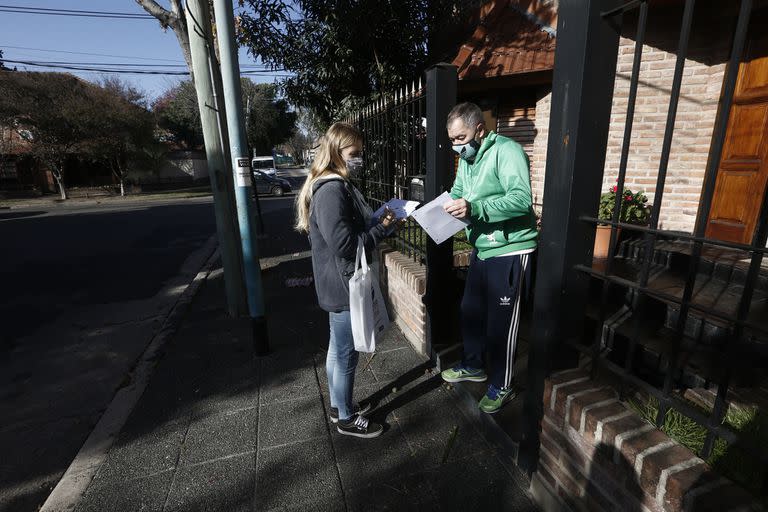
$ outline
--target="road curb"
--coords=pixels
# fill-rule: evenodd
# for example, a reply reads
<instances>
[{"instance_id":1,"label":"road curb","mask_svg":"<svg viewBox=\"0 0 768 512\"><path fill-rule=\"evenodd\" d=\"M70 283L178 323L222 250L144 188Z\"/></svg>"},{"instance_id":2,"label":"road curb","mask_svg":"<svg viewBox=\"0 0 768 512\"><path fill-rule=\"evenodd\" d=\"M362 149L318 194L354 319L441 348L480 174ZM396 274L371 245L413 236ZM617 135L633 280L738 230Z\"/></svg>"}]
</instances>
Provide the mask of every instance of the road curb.
<instances>
[{"instance_id":1,"label":"road curb","mask_svg":"<svg viewBox=\"0 0 768 512\"><path fill-rule=\"evenodd\" d=\"M189 282L164 320L160 329L154 336L132 370L132 382L118 390L102 416L66 471L41 508L39 512L61 512L74 510L82 498L121 431L130 414L145 390L159 354L165 344L176 332L186 314L191 303L202 283L206 280L219 256L216 237L212 235L201 250L207 252L208 256L193 279Z\"/></svg>"}]
</instances>

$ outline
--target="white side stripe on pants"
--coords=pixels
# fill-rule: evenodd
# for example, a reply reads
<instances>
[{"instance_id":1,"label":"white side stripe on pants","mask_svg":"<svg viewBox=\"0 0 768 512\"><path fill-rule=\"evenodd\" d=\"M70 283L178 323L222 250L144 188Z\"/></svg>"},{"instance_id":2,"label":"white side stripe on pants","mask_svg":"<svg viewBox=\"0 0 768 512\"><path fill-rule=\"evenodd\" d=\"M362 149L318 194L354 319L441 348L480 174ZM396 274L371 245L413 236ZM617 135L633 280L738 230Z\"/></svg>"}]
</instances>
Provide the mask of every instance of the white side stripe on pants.
<instances>
[{"instance_id":1,"label":"white side stripe on pants","mask_svg":"<svg viewBox=\"0 0 768 512\"><path fill-rule=\"evenodd\" d=\"M529 257L529 254L524 254L520 256L520 264L519 281L517 284L516 296L508 333L506 360L506 367L504 383L505 388L511 386L514 375L514 359L516 348L519 324L521 296L521 291Z\"/></svg>"}]
</instances>

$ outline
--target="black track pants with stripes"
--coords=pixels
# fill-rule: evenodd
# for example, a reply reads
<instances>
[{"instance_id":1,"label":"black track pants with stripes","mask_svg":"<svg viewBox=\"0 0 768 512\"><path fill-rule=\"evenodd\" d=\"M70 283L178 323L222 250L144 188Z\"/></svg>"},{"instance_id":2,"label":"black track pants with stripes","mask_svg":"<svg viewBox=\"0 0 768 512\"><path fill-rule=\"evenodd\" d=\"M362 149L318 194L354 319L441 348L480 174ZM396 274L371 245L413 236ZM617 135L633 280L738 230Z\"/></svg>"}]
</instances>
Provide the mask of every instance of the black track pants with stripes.
<instances>
[{"instance_id":1,"label":"black track pants with stripes","mask_svg":"<svg viewBox=\"0 0 768 512\"><path fill-rule=\"evenodd\" d=\"M498 387L507 387L512 384L514 375L513 368L518 335L521 300L521 291L526 274L529 269L530 254L503 256L480 260L474 251L471 256L461 308L463 344L464 350L463 365L470 368L483 368L486 361L491 383Z\"/></svg>"}]
</instances>

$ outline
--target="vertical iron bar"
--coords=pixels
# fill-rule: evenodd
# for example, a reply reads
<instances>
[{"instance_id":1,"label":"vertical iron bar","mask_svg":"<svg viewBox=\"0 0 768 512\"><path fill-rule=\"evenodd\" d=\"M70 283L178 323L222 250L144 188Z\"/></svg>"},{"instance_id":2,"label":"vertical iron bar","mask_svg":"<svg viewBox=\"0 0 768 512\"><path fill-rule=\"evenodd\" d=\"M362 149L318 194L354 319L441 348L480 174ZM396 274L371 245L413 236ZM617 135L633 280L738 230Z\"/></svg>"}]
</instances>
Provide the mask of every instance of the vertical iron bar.
<instances>
[{"instance_id":1,"label":"vertical iron bar","mask_svg":"<svg viewBox=\"0 0 768 512\"><path fill-rule=\"evenodd\" d=\"M606 153L622 16L604 20L601 13L622 5L621 0L561 0L559 6L556 50L543 203L545 207L535 283L533 335L528 362L528 380L524 402L524 440L520 447L519 464L530 473L536 469L539 455L539 427L543 412L542 398L545 378L554 367L575 366L578 355L566 346L566 339L581 338L583 332L584 308L590 277L575 268L577 264L589 265L595 233L594 226L581 221L581 217L594 212L599 199Z\"/></svg>"},{"instance_id":2,"label":"vertical iron bar","mask_svg":"<svg viewBox=\"0 0 768 512\"><path fill-rule=\"evenodd\" d=\"M645 304L641 293L633 292L632 297L632 307L633 321L632 334L630 338L624 365L625 369L630 372L633 364L635 351L638 344L642 325L641 319L642 315L642 309ZM618 222L623 201L623 194L633 120L628 118L624 136L617 186L617 191L613 221ZM631 113L633 119L636 95L639 78L641 56L636 53L633 64L632 81L630 85L630 94L631 102L628 106L628 117ZM647 20L648 3L644 1L641 5L638 32L638 39L635 51L642 51ZM609 272L613 257L617 235L616 230L612 229L607 266ZM627 380L621 379L622 386L620 393L623 397Z\"/></svg>"},{"instance_id":3,"label":"vertical iron bar","mask_svg":"<svg viewBox=\"0 0 768 512\"><path fill-rule=\"evenodd\" d=\"M717 118L712 140L710 156L701 200L694 233L698 237L703 237L705 233L715 187L717 171L719 167L726 135L738 74L739 65L744 49L752 6L752 0L742 0L735 31L731 53L726 73L722 96L722 106ZM686 282L675 327L676 338L682 339L698 272L703 244L699 242L694 242L690 259ZM660 421L662 425L668 408L668 404L660 403L659 411ZM667 375L664 386L668 393L671 389L673 376ZM710 450L713 444L705 442L703 452ZM678 359L676 350L673 359Z\"/></svg>"},{"instance_id":4,"label":"vertical iron bar","mask_svg":"<svg viewBox=\"0 0 768 512\"><path fill-rule=\"evenodd\" d=\"M623 202L623 193L634 119L634 115L644 41L646 31L648 8L647 0L643 0L640 9L633 60L632 75L631 73L627 110L620 162L617 179L617 188L612 221L618 223ZM615 246L618 238L616 229L612 226L608 257L605 273L609 275L614 254Z\"/></svg>"},{"instance_id":5,"label":"vertical iron bar","mask_svg":"<svg viewBox=\"0 0 768 512\"><path fill-rule=\"evenodd\" d=\"M632 133L636 100L644 41L646 31L648 6L646 1L642 1L640 8L633 59L633 65L630 80L630 86L620 162L618 173L616 198L614 206L613 221L618 223L623 202L623 191ZM592 355L593 359L592 372L594 378L596 372L603 333L603 327L607 313L608 300L611 283L605 282L602 289L601 300L601 306ZM605 271L606 275L610 274L617 240L617 229L612 226L608 256ZM634 336L627 353L632 354L632 344L637 342ZM624 367L628 367L630 357Z\"/></svg>"},{"instance_id":6,"label":"vertical iron bar","mask_svg":"<svg viewBox=\"0 0 768 512\"><path fill-rule=\"evenodd\" d=\"M407 186L409 200L414 200L410 193L411 189L410 185L410 181L415 173L414 170L418 155L417 140L417 132L415 131L414 122L417 105L414 100L415 87L413 87L409 96L409 130L410 156ZM421 247L416 240L417 235L415 230L411 228L411 220L407 225L409 239L414 247L417 247L416 253L417 261L421 262Z\"/></svg>"},{"instance_id":7,"label":"vertical iron bar","mask_svg":"<svg viewBox=\"0 0 768 512\"><path fill-rule=\"evenodd\" d=\"M425 201L430 201L441 195L446 188L452 152L447 133L446 124L448 113L455 103L457 94L457 67L447 64L439 64L427 70L426 106L428 121L426 150L427 168L424 191ZM426 353L431 353L434 342L438 340L448 340L450 333L450 323L446 320L451 317L452 307L449 293L453 286L452 251L452 237L438 246L428 237L426 248L427 265L426 272L426 290L423 299L427 312L427 340Z\"/></svg>"},{"instance_id":8,"label":"vertical iron bar","mask_svg":"<svg viewBox=\"0 0 768 512\"><path fill-rule=\"evenodd\" d=\"M651 210L650 225L655 230L658 225L659 215L663 199L663 194L677 111L683 74L690 36L694 9L695 0L686 0L683 16L669 106L654 197L654 203ZM642 288L647 286L652 261L656 235L652 233L647 233L644 238L644 257L642 261L642 270L639 283ZM673 382L676 369L676 361L681 340L674 341L669 362L669 369L665 379L664 396L668 397ZM658 427L663 424L666 412L666 408L662 405L667 401L662 399L656 421ZM641 325L641 311L635 311L635 326ZM641 303L638 309L642 309Z\"/></svg>"},{"instance_id":9,"label":"vertical iron bar","mask_svg":"<svg viewBox=\"0 0 768 512\"><path fill-rule=\"evenodd\" d=\"M426 96L426 92L424 91L423 82L420 76L419 83L418 124L420 137L419 144L419 173L422 177L422 191L426 194L426 184L425 180L426 176L425 149L426 140L425 136L426 129L424 129L424 133L422 133L422 120L424 119L424 115ZM422 230L419 230L418 234L420 247L425 247L425 236ZM421 256L424 261L426 261L426 251L423 251Z\"/></svg>"}]
</instances>

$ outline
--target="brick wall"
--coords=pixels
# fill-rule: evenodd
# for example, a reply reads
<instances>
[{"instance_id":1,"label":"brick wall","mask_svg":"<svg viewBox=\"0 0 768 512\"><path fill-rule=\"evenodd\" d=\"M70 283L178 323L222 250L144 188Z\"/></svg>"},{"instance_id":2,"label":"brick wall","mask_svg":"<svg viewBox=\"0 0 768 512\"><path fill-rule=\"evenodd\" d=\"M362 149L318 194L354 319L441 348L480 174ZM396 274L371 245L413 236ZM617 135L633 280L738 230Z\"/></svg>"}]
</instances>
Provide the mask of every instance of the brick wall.
<instances>
[{"instance_id":1,"label":"brick wall","mask_svg":"<svg viewBox=\"0 0 768 512\"><path fill-rule=\"evenodd\" d=\"M381 289L386 301L391 320L397 324L413 347L422 355L431 356L431 347L428 340L427 331L427 314L423 299L426 289L426 267L386 245L382 244L377 250L377 259L379 266L379 274ZM470 250L455 251L453 261L454 267L465 267L469 265Z\"/></svg>"},{"instance_id":2,"label":"brick wall","mask_svg":"<svg viewBox=\"0 0 768 512\"><path fill-rule=\"evenodd\" d=\"M543 194L545 158L546 152L542 153L539 147L546 146L546 135L548 127L549 111L549 101L538 100L534 95L516 91L513 95L500 101L496 126L497 133L508 137L520 143L529 158L533 201L535 205L540 206ZM544 118L544 123L536 122L540 115ZM542 108L541 114L537 113L539 108Z\"/></svg>"},{"instance_id":3,"label":"brick wall","mask_svg":"<svg viewBox=\"0 0 768 512\"><path fill-rule=\"evenodd\" d=\"M684 72L674 134L671 148L660 218L660 228L690 232L694 228L719 101L730 44L732 25L728 19L734 15L733 6L714 5L697 6ZM656 195L655 185L658 171L675 65L681 14L680 7L649 9L648 29L643 52L627 172L626 184L630 189L646 191L652 203ZM635 26L630 19L625 25L619 48L614 96L607 150L603 191L614 185L618 173L625 122L635 41ZM540 94L536 107L539 131L534 146L532 181L534 192L542 202L551 93L548 89Z\"/></svg>"},{"instance_id":4,"label":"brick wall","mask_svg":"<svg viewBox=\"0 0 768 512\"><path fill-rule=\"evenodd\" d=\"M533 144L531 160L531 182L533 199L534 205L540 208L543 202L544 184L549 123L551 108L551 88L544 88L538 92L536 99L536 109L538 121L537 126L537 134Z\"/></svg>"},{"instance_id":5,"label":"brick wall","mask_svg":"<svg viewBox=\"0 0 768 512\"><path fill-rule=\"evenodd\" d=\"M711 17L705 12L695 20L689 55L686 59L674 135L672 143L660 219L660 228L692 232L695 222L725 70L725 61L730 44L728 31L724 31L722 20ZM679 18L677 10L668 11L661 9L649 23L649 33L643 50L632 137L627 168L627 186L633 190L638 189L647 191L650 201L654 201L656 183L675 65ZM627 37L621 37L604 180L604 190L613 185L618 172L626 114L635 41ZM663 14L668 14L669 22L659 18Z\"/></svg>"},{"instance_id":6,"label":"brick wall","mask_svg":"<svg viewBox=\"0 0 768 512\"><path fill-rule=\"evenodd\" d=\"M426 290L426 267L406 256L390 248L386 244L382 244L377 250L378 256L380 283L392 321L396 323L415 350L424 355L431 355L426 334L426 309L423 301L423 297Z\"/></svg>"},{"instance_id":7,"label":"brick wall","mask_svg":"<svg viewBox=\"0 0 768 512\"><path fill-rule=\"evenodd\" d=\"M541 503L552 503L551 497L555 495L557 504L573 510L606 511L651 511L710 510L714 511L749 510L755 503L746 491L712 471L706 463L662 432L642 419L618 400L615 390L590 379L584 370L574 369L554 374L546 381L543 400L545 413L542 422L540 455L538 469L533 478L532 489Z\"/></svg>"}]
</instances>

